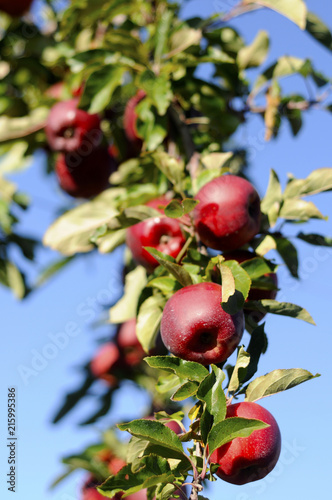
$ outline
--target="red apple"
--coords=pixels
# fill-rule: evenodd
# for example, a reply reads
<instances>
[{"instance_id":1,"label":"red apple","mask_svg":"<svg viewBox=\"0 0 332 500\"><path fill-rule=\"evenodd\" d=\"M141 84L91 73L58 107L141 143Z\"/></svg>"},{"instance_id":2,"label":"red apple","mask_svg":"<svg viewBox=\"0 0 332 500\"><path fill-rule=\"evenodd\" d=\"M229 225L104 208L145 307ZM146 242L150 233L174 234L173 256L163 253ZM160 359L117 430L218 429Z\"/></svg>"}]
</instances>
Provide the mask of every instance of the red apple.
<instances>
[{"instance_id":1,"label":"red apple","mask_svg":"<svg viewBox=\"0 0 332 500\"><path fill-rule=\"evenodd\" d=\"M62 98L63 93L64 91L65 85L63 81L61 81L52 85L45 91L45 95L48 97L52 98L52 99L60 101Z\"/></svg>"},{"instance_id":2,"label":"red apple","mask_svg":"<svg viewBox=\"0 0 332 500\"><path fill-rule=\"evenodd\" d=\"M76 151L80 154L86 155L101 145L102 137L102 132L100 128L100 117L96 114L90 114L83 110L78 108L79 100L75 98L57 103L52 107L48 117L45 129L48 142L52 150L67 153Z\"/></svg>"},{"instance_id":3,"label":"red apple","mask_svg":"<svg viewBox=\"0 0 332 500\"><path fill-rule=\"evenodd\" d=\"M199 202L194 211L194 220L196 229L201 240L208 247L219 250L233 250L238 248L247 243L259 232L261 216L259 195L251 183L240 177L233 175L224 175L209 182L203 186L195 197Z\"/></svg>"},{"instance_id":4,"label":"red apple","mask_svg":"<svg viewBox=\"0 0 332 500\"><path fill-rule=\"evenodd\" d=\"M32 3L32 0L0 0L0 10L1 10L14 17L19 17L23 15L30 7Z\"/></svg>"},{"instance_id":5,"label":"red apple","mask_svg":"<svg viewBox=\"0 0 332 500\"><path fill-rule=\"evenodd\" d=\"M119 350L117 346L114 342L108 342L101 346L97 353L90 363L90 370L94 377L107 381L110 385L114 386L117 382L117 378L112 371L120 365L120 354Z\"/></svg>"},{"instance_id":6,"label":"red apple","mask_svg":"<svg viewBox=\"0 0 332 500\"><path fill-rule=\"evenodd\" d=\"M136 107L146 95L145 91L139 89L135 96L132 97L127 103L124 113L123 121L124 129L127 138L135 147L135 149L140 150L142 146L142 140L139 136L137 130L137 123L138 115L136 111Z\"/></svg>"},{"instance_id":7,"label":"red apple","mask_svg":"<svg viewBox=\"0 0 332 500\"><path fill-rule=\"evenodd\" d=\"M93 476L90 476L84 484L82 490L82 500L105 500L105 496L99 493L96 488L100 483L97 482ZM123 494L121 493L117 493L113 498L112 496L112 500L121 500Z\"/></svg>"},{"instance_id":8,"label":"red apple","mask_svg":"<svg viewBox=\"0 0 332 500\"><path fill-rule=\"evenodd\" d=\"M93 151L85 156L81 156L76 152L69 154L60 154L56 161L55 170L60 186L65 192L73 197L82 198L89 198L100 193L109 186L109 178L112 172L116 170L117 166L115 161L106 147L102 147Z\"/></svg>"},{"instance_id":9,"label":"red apple","mask_svg":"<svg viewBox=\"0 0 332 500\"><path fill-rule=\"evenodd\" d=\"M126 364L130 367L135 366L140 363L147 354L144 350L137 337L136 330L136 317L123 323L120 327L117 333L116 341L121 353L121 356ZM156 346L148 353L151 355L160 355L165 354L165 348L161 340L160 334L158 334L156 341Z\"/></svg>"},{"instance_id":10,"label":"red apple","mask_svg":"<svg viewBox=\"0 0 332 500\"><path fill-rule=\"evenodd\" d=\"M216 364L226 360L236 348L242 338L244 327L244 318L243 310L231 316L221 308L222 294L222 287L214 283L200 283L185 287L176 292L167 302L163 314L161 324L161 334L164 344L171 353L185 360L198 362L206 365L212 363Z\"/></svg>"},{"instance_id":11,"label":"red apple","mask_svg":"<svg viewBox=\"0 0 332 500\"><path fill-rule=\"evenodd\" d=\"M143 266L151 273L159 264L156 259L148 252L144 248L146 245L154 248L161 252L176 258L186 241L181 229L181 225L177 219L173 219L162 215L163 216L147 219L130 227L127 231L126 243L131 251L134 259L137 263ZM165 197L161 197L148 202L146 205L160 210L163 215L163 210L159 207L164 207L168 205L169 201Z\"/></svg>"},{"instance_id":12,"label":"red apple","mask_svg":"<svg viewBox=\"0 0 332 500\"><path fill-rule=\"evenodd\" d=\"M119 348L126 364L130 366L134 366L140 363L146 354L139 341L136 334L136 318L134 318L128 321L127 321L121 325L117 333L116 341Z\"/></svg>"},{"instance_id":13,"label":"red apple","mask_svg":"<svg viewBox=\"0 0 332 500\"><path fill-rule=\"evenodd\" d=\"M222 479L232 484L241 485L264 478L273 469L277 462L280 454L281 444L281 436L278 424L270 412L256 403L250 402L244 402L228 405L226 418L235 417L240 417L260 420L270 425L270 426L264 429L254 431L248 438L236 438L214 451L210 458L210 462L220 464L216 474Z\"/></svg>"}]
</instances>

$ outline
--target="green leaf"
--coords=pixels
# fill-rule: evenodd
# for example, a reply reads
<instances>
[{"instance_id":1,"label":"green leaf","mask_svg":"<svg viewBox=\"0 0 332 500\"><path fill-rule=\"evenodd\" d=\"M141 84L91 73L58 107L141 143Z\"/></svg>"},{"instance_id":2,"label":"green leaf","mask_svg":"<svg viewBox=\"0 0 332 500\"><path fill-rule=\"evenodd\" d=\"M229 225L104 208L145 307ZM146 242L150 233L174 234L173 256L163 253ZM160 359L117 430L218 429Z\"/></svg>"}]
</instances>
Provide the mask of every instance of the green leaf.
<instances>
[{"instance_id":1,"label":"green leaf","mask_svg":"<svg viewBox=\"0 0 332 500\"><path fill-rule=\"evenodd\" d=\"M177 375L173 373L170 373L172 374L166 376L164 375L159 377L157 383L156 390L161 394L176 392L176 390L180 387L182 382L181 381Z\"/></svg>"},{"instance_id":2,"label":"green leaf","mask_svg":"<svg viewBox=\"0 0 332 500\"><path fill-rule=\"evenodd\" d=\"M246 391L246 395L245 400L253 402L265 397L287 390L306 381L319 376L319 374L313 375L309 371L302 369L279 369L273 371L266 375L259 377L250 383Z\"/></svg>"},{"instance_id":3,"label":"green leaf","mask_svg":"<svg viewBox=\"0 0 332 500\"><path fill-rule=\"evenodd\" d=\"M282 258L288 269L293 277L298 278L298 268L299 264L298 259L298 253L296 248L291 241L286 238L282 237L278 237L273 235L273 238L276 244L276 249L279 254Z\"/></svg>"},{"instance_id":4,"label":"green leaf","mask_svg":"<svg viewBox=\"0 0 332 500\"><path fill-rule=\"evenodd\" d=\"M12 201L17 189L16 185L10 181L0 176L0 195L8 204Z\"/></svg>"},{"instance_id":5,"label":"green leaf","mask_svg":"<svg viewBox=\"0 0 332 500\"><path fill-rule=\"evenodd\" d=\"M182 457L184 454L182 444L176 433L160 422L155 420L139 419L126 423L118 424L118 428L123 431L127 431L134 436L148 441L153 444L162 446L176 452L176 455Z\"/></svg>"},{"instance_id":6,"label":"green leaf","mask_svg":"<svg viewBox=\"0 0 332 500\"><path fill-rule=\"evenodd\" d=\"M191 198L187 198L182 201L183 211L184 215L188 214L193 211L197 204L199 203L198 200L196 200Z\"/></svg>"},{"instance_id":7,"label":"green leaf","mask_svg":"<svg viewBox=\"0 0 332 500\"><path fill-rule=\"evenodd\" d=\"M97 408L94 407L92 414L81 422L79 425L82 426L91 425L97 422L98 419L107 415L110 410L112 404L112 400L114 392L114 388L111 388L111 390L108 388L102 395L98 396L98 403Z\"/></svg>"},{"instance_id":8,"label":"green leaf","mask_svg":"<svg viewBox=\"0 0 332 500\"><path fill-rule=\"evenodd\" d=\"M32 160L32 156L27 155L29 144L27 141L17 141L14 143L10 144L10 148L3 154L0 151L0 176L10 173L15 172L21 171L25 169L30 165ZM0 177L0 184L6 182L10 184L8 180L5 180ZM0 193L2 190L0 185L0 187ZM1 124L1 117L0 122Z\"/></svg>"},{"instance_id":9,"label":"green leaf","mask_svg":"<svg viewBox=\"0 0 332 500\"><path fill-rule=\"evenodd\" d=\"M49 113L49 109L46 107L38 107L40 108L33 109L29 115L22 117L13 118L8 116L0 116L0 142L3 142L15 139L24 137L43 129L45 126L47 117Z\"/></svg>"},{"instance_id":10,"label":"green leaf","mask_svg":"<svg viewBox=\"0 0 332 500\"><path fill-rule=\"evenodd\" d=\"M327 219L321 213L317 207L311 202L306 201L301 199L293 198L286 198L283 204L279 213L279 217L290 220L308 221L310 218L323 219Z\"/></svg>"},{"instance_id":11,"label":"green leaf","mask_svg":"<svg viewBox=\"0 0 332 500\"><path fill-rule=\"evenodd\" d=\"M251 334L251 338L246 352L250 355L250 361L247 367L245 375L241 380L242 384L250 380L257 370L260 356L266 352L268 344L267 336L265 332L265 325L264 323L254 329Z\"/></svg>"},{"instance_id":12,"label":"green leaf","mask_svg":"<svg viewBox=\"0 0 332 500\"><path fill-rule=\"evenodd\" d=\"M91 251L94 247L90 240L95 231L100 227L107 223L119 214L118 210L114 207L114 201L119 194L124 192L123 189L113 188L105 191L90 202L85 203L67 212L56 220L48 229L45 234L43 241L44 245L60 252L65 255L69 256L78 253Z\"/></svg>"},{"instance_id":13,"label":"green leaf","mask_svg":"<svg viewBox=\"0 0 332 500\"><path fill-rule=\"evenodd\" d=\"M125 243L126 239L126 228L108 232L104 236L98 237L95 243L98 247L98 251L102 254L110 253L114 251L117 247Z\"/></svg>"},{"instance_id":14,"label":"green leaf","mask_svg":"<svg viewBox=\"0 0 332 500\"><path fill-rule=\"evenodd\" d=\"M145 247L146 250L157 260L160 265L164 266L167 271L171 273L177 280L180 283L184 286L188 286L193 284L192 280L189 273L181 266L171 261L168 256L167 256L162 253L151 247Z\"/></svg>"},{"instance_id":15,"label":"green leaf","mask_svg":"<svg viewBox=\"0 0 332 500\"><path fill-rule=\"evenodd\" d=\"M118 65L105 65L100 69L93 72L86 81L84 93L82 97L82 104L89 101L89 113L98 113L104 110L109 104L116 88L121 85L122 79L126 69ZM89 96L93 96L93 97L90 103L88 95Z\"/></svg>"},{"instance_id":16,"label":"green leaf","mask_svg":"<svg viewBox=\"0 0 332 500\"><path fill-rule=\"evenodd\" d=\"M156 340L159 330L164 307L167 299L159 293L157 293L144 301L141 305L138 312L136 330L137 337L143 348L147 353L156 346Z\"/></svg>"},{"instance_id":17,"label":"green leaf","mask_svg":"<svg viewBox=\"0 0 332 500\"><path fill-rule=\"evenodd\" d=\"M141 458L140 465L135 472L132 471L130 463L120 470L117 475L109 477L102 485L97 488L99 492L105 494L108 498L112 498L118 493L125 492L127 496L140 490L156 484L162 483L173 482L175 478L166 459L155 455L152 455ZM162 426L159 422L153 422L158 424Z\"/></svg>"},{"instance_id":18,"label":"green leaf","mask_svg":"<svg viewBox=\"0 0 332 500\"><path fill-rule=\"evenodd\" d=\"M161 16L156 26L155 43L155 62L157 65L160 64L162 57L166 51L167 46L169 38L169 34L173 17L173 13L172 10L166 10Z\"/></svg>"},{"instance_id":19,"label":"green leaf","mask_svg":"<svg viewBox=\"0 0 332 500\"><path fill-rule=\"evenodd\" d=\"M267 254L270 250L272 250L276 249L276 244L274 238L270 235L266 235L258 245L255 249L256 254L260 255L258 256L263 256Z\"/></svg>"},{"instance_id":20,"label":"green leaf","mask_svg":"<svg viewBox=\"0 0 332 500\"><path fill-rule=\"evenodd\" d=\"M120 214L109 221L108 226L111 230L116 230L126 228L150 218L160 217L160 212L152 207L145 205L139 205L135 206L131 206L122 210Z\"/></svg>"},{"instance_id":21,"label":"green leaf","mask_svg":"<svg viewBox=\"0 0 332 500\"><path fill-rule=\"evenodd\" d=\"M268 81L273 79L277 79L295 74L300 72L307 62L303 59L289 56L283 56L278 59L278 61L265 70L264 73L259 76L256 81L253 88L253 92L256 93L262 86L266 85Z\"/></svg>"},{"instance_id":22,"label":"green leaf","mask_svg":"<svg viewBox=\"0 0 332 500\"><path fill-rule=\"evenodd\" d=\"M245 349L241 346L238 351L237 360L233 372L228 385L228 391L232 393L236 391L239 387L246 374L248 366L250 362L250 354L244 350Z\"/></svg>"},{"instance_id":23,"label":"green leaf","mask_svg":"<svg viewBox=\"0 0 332 500\"><path fill-rule=\"evenodd\" d=\"M152 158L156 166L167 178L174 186L177 191L181 191L184 174L184 170L185 166L183 160L180 160L169 155L165 152L159 151L152 155Z\"/></svg>"},{"instance_id":24,"label":"green leaf","mask_svg":"<svg viewBox=\"0 0 332 500\"><path fill-rule=\"evenodd\" d=\"M73 259L72 255L71 257L67 257L63 258L57 260L51 264L45 269L42 272L39 276L37 281L38 287L46 282L57 273L69 264Z\"/></svg>"},{"instance_id":25,"label":"green leaf","mask_svg":"<svg viewBox=\"0 0 332 500\"><path fill-rule=\"evenodd\" d=\"M263 63L267 56L269 48L269 36L266 31L260 30L252 43L252 44L242 48L238 53L237 60L240 69L244 69L248 68L257 67Z\"/></svg>"},{"instance_id":26,"label":"green leaf","mask_svg":"<svg viewBox=\"0 0 332 500\"><path fill-rule=\"evenodd\" d=\"M167 135L167 121L166 116L159 116L156 109L149 98L144 98L136 107L138 118L136 126L138 134L144 141L145 146L148 151L154 151L160 145L161 145Z\"/></svg>"},{"instance_id":27,"label":"green leaf","mask_svg":"<svg viewBox=\"0 0 332 500\"><path fill-rule=\"evenodd\" d=\"M267 191L264 197L261 202L261 208L262 212L268 216L269 222L272 228L274 226L277 220L282 200L282 191L280 183L278 176L272 168L270 171L270 177L268 186Z\"/></svg>"},{"instance_id":28,"label":"green leaf","mask_svg":"<svg viewBox=\"0 0 332 500\"><path fill-rule=\"evenodd\" d=\"M187 214L191 212L199 202L198 201L191 198L187 198L182 201L180 200L173 200L169 203L165 209L165 215L172 218L181 218L182 216Z\"/></svg>"},{"instance_id":29,"label":"green leaf","mask_svg":"<svg viewBox=\"0 0 332 500\"><path fill-rule=\"evenodd\" d=\"M251 284L251 280L247 272L237 261L233 260L225 261L221 264L222 275L222 279L224 279L223 275L225 270L228 268L231 272L232 276L234 280L235 288L235 292L228 299L225 303L224 296L224 281L222 284L222 306L224 310L230 314L235 314L243 308L244 302L247 299Z\"/></svg>"},{"instance_id":30,"label":"green leaf","mask_svg":"<svg viewBox=\"0 0 332 500\"><path fill-rule=\"evenodd\" d=\"M155 278L150 281L147 283L147 287L155 288L159 290L164 294L167 295L171 295L183 287L181 285L174 277L168 276L163 276L161 277Z\"/></svg>"},{"instance_id":31,"label":"green leaf","mask_svg":"<svg viewBox=\"0 0 332 500\"><path fill-rule=\"evenodd\" d=\"M329 29L317 15L313 13L308 11L307 14L307 18L306 29L309 34L314 37L317 41L330 50L332 50L332 35Z\"/></svg>"},{"instance_id":32,"label":"green leaf","mask_svg":"<svg viewBox=\"0 0 332 500\"><path fill-rule=\"evenodd\" d=\"M226 397L222 387L222 384L225 378L224 372L216 366L212 364L211 367L211 373L205 377L201 383L197 392L197 398L206 404L206 408L211 416L212 416L214 425L223 420L226 416Z\"/></svg>"},{"instance_id":33,"label":"green leaf","mask_svg":"<svg viewBox=\"0 0 332 500\"><path fill-rule=\"evenodd\" d=\"M263 7L267 7L276 11L283 15L298 25L301 29L305 29L306 25L306 21L307 9L304 0L244 0L243 3L246 4L251 4L258 5Z\"/></svg>"},{"instance_id":34,"label":"green leaf","mask_svg":"<svg viewBox=\"0 0 332 500\"><path fill-rule=\"evenodd\" d=\"M213 454L213 451L236 438L242 438L249 437L254 431L269 427L269 425L259 420L253 419L249 419L238 417L230 417L220 422L213 427L210 432L208 438L209 455Z\"/></svg>"},{"instance_id":35,"label":"green leaf","mask_svg":"<svg viewBox=\"0 0 332 500\"><path fill-rule=\"evenodd\" d=\"M136 316L138 301L141 293L146 284L147 277L146 276L146 270L141 266L137 266L135 269L127 274L125 280L124 296L118 301L116 305L111 308L109 312L110 322L113 323L122 323Z\"/></svg>"},{"instance_id":36,"label":"green leaf","mask_svg":"<svg viewBox=\"0 0 332 500\"><path fill-rule=\"evenodd\" d=\"M226 305L231 296L233 296L235 292L235 280L231 271L230 267L226 266L220 265L219 270L220 268L222 287L222 300Z\"/></svg>"},{"instance_id":37,"label":"green leaf","mask_svg":"<svg viewBox=\"0 0 332 500\"><path fill-rule=\"evenodd\" d=\"M199 45L202 38L202 34L201 30L190 28L185 26L184 28L177 30L172 36L170 40L170 51L165 57L168 59L184 51L190 47L194 45Z\"/></svg>"},{"instance_id":38,"label":"green leaf","mask_svg":"<svg viewBox=\"0 0 332 500\"><path fill-rule=\"evenodd\" d=\"M151 356L145 359L149 366L170 372L175 373L179 378L196 382L201 382L209 373L207 369L202 365L198 363L181 359L174 356Z\"/></svg>"},{"instance_id":39,"label":"green leaf","mask_svg":"<svg viewBox=\"0 0 332 500\"><path fill-rule=\"evenodd\" d=\"M195 395L199 386L198 382L191 381L189 380L180 386L172 396L171 399L174 401L181 401L186 399Z\"/></svg>"},{"instance_id":40,"label":"green leaf","mask_svg":"<svg viewBox=\"0 0 332 500\"><path fill-rule=\"evenodd\" d=\"M297 305L291 303L285 302L279 302L275 300L267 299L259 301L250 301L246 303L246 308L251 310L252 309L260 308L258 309L263 312L292 317L298 319L302 320L311 324L314 325L316 324L308 312L303 308Z\"/></svg>"},{"instance_id":41,"label":"green leaf","mask_svg":"<svg viewBox=\"0 0 332 500\"><path fill-rule=\"evenodd\" d=\"M52 421L55 425L58 422L71 411L82 398L85 397L89 390L95 379L87 373L85 378L80 388L79 389L67 394L63 403L60 408L57 412Z\"/></svg>"},{"instance_id":42,"label":"green leaf","mask_svg":"<svg viewBox=\"0 0 332 500\"><path fill-rule=\"evenodd\" d=\"M161 75L157 76L153 71L147 70L140 75L138 86L145 91L149 99L157 110L160 116L164 116L172 100L173 96L171 84L166 75Z\"/></svg>"},{"instance_id":43,"label":"green leaf","mask_svg":"<svg viewBox=\"0 0 332 500\"><path fill-rule=\"evenodd\" d=\"M310 173L308 177L304 179L297 179L291 176L285 189L284 194L284 198L293 198L295 197L312 195L327 191L332 189L332 168L323 168L317 169Z\"/></svg>"},{"instance_id":44,"label":"green leaf","mask_svg":"<svg viewBox=\"0 0 332 500\"><path fill-rule=\"evenodd\" d=\"M276 265L263 258L259 257L254 257L248 260L241 263L241 267L246 271L252 281L256 280L266 274L273 273L276 269Z\"/></svg>"},{"instance_id":45,"label":"green leaf","mask_svg":"<svg viewBox=\"0 0 332 500\"><path fill-rule=\"evenodd\" d=\"M26 289L25 280L23 275L16 265L9 261L7 261L6 266L6 270L8 285L12 290L14 294L17 299L23 299L26 293Z\"/></svg>"},{"instance_id":46,"label":"green leaf","mask_svg":"<svg viewBox=\"0 0 332 500\"><path fill-rule=\"evenodd\" d=\"M312 245L331 247L332 247L332 238L323 236L318 234L310 233L312 234L305 234L301 232L297 234L297 238L298 238Z\"/></svg>"},{"instance_id":47,"label":"green leaf","mask_svg":"<svg viewBox=\"0 0 332 500\"><path fill-rule=\"evenodd\" d=\"M182 204L180 200L172 200L165 208L165 215L168 217L175 218L179 218L183 216L184 212Z\"/></svg>"},{"instance_id":48,"label":"green leaf","mask_svg":"<svg viewBox=\"0 0 332 500\"><path fill-rule=\"evenodd\" d=\"M141 459L145 454L146 449L149 444L149 441L145 440L132 436L127 446L126 459L127 463L131 464L131 471L135 473L140 468L141 464Z\"/></svg>"},{"instance_id":49,"label":"green leaf","mask_svg":"<svg viewBox=\"0 0 332 500\"><path fill-rule=\"evenodd\" d=\"M204 166L209 170L218 170L222 169L229 160L233 157L234 153L232 152L225 152L221 153L211 153L202 156L201 160ZM221 172L220 170L219 175L221 175L222 171Z\"/></svg>"}]
</instances>

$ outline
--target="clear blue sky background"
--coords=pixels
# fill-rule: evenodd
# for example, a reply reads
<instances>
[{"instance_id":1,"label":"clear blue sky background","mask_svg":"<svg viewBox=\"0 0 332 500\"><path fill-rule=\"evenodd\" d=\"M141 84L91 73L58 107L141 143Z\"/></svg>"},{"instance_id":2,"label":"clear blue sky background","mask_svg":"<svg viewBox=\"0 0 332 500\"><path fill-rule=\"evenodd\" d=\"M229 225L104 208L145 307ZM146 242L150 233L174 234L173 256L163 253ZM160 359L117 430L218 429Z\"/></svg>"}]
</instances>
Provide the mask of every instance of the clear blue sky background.
<instances>
[{"instance_id":1,"label":"clear blue sky background","mask_svg":"<svg viewBox=\"0 0 332 500\"><path fill-rule=\"evenodd\" d=\"M76 388L80 380L79 365L90 359L96 348L96 341L110 332L110 327L92 328L94 322L99 320L112 293L115 299L122 292L116 282L122 251L117 251L115 255L99 257L96 253L76 261L65 271L22 303L18 303L9 292L1 288L0 293L2 336L0 398L0 426L2 438L0 442L0 497L5 500L15 498L22 500L79 500L79 490L84 474L75 474L51 492L48 488L53 479L63 471L60 461L61 456L75 452L98 439L98 432L121 419L129 419L144 411L147 400L142 392L135 391L130 384L115 397L112 413L93 427L83 428L75 425L93 411L93 399L87 400L55 427L49 422L65 392ZM331 367L330 359L331 337L332 249L320 251L304 243L298 245L301 259L300 282L291 279L282 265L279 271L280 299L296 303L308 309L317 323L317 328L293 319L272 316L267 319L267 328L270 344L267 353L261 360L259 376L277 368L305 368L323 376L286 392L266 399L261 403L274 414L280 426L283 439L282 455L276 469L262 481L238 488L218 480L205 493L212 500L223 498L233 500L289 500L295 497L304 500L323 497L330 491L331 461L331 441L329 425L332 410L330 393ZM246 146L258 138L258 146L252 153L252 176L261 194L265 192L271 167L278 172L284 185L288 171L299 177L306 177L314 168L332 166L332 115L326 112L313 110L305 114L303 131L294 140L287 125L283 126L278 140L267 144L262 141L262 121L255 117L237 133L234 143ZM239 18L231 24L241 31L247 42L251 42L259 29L267 29L271 35L271 48L267 65L283 54L313 59L317 68L332 77L332 54L280 15L266 10ZM28 171L14 177L21 189L31 194L33 207L22 217L21 232L40 237L55 218L57 210L69 200L58 189L55 179L45 179L42 158L37 155L34 164ZM8 471L6 443L6 395L8 386L16 386L18 399L18 460L16 496L8 492L5 475ZM24 382L19 372L21 366L30 367L36 352L41 353L51 341L50 336L64 331L72 321L80 331L37 374ZM193 0L184 5L183 16L208 15L236 4L231 0ZM306 232L319 232L332 235L332 194L322 194L313 200L330 220L313 222L306 227ZM328 0L309 0L306 4L332 28L332 6ZM305 85L298 79L284 81L285 88L306 93ZM49 261L52 252L44 249L38 253L40 266ZM89 308L89 318L81 312Z\"/></svg>"}]
</instances>

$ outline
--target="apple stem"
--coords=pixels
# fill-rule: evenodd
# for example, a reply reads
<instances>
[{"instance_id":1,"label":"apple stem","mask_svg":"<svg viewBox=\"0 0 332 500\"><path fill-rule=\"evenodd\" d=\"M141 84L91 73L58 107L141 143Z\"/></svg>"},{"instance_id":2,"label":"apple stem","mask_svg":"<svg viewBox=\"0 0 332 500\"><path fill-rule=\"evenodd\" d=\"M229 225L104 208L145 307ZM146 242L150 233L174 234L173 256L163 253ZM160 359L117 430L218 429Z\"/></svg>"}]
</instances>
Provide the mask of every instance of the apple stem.
<instances>
[{"instance_id":1,"label":"apple stem","mask_svg":"<svg viewBox=\"0 0 332 500\"><path fill-rule=\"evenodd\" d=\"M208 463L206 455L206 447L204 448L203 457L203 467L202 471L200 475L201 480L203 481L205 479L207 467L207 463Z\"/></svg>"},{"instance_id":2,"label":"apple stem","mask_svg":"<svg viewBox=\"0 0 332 500\"><path fill-rule=\"evenodd\" d=\"M189 236L181 250L178 255L176 259L177 264L178 263L180 262L187 251L189 247L193 240L193 236Z\"/></svg>"},{"instance_id":3,"label":"apple stem","mask_svg":"<svg viewBox=\"0 0 332 500\"><path fill-rule=\"evenodd\" d=\"M179 489L178 492L182 499L184 500L188 500L188 498L185 492L181 489ZM188 485L190 484L191 486L191 483L183 483L182 486ZM174 486L178 487L179 486L173 483Z\"/></svg>"},{"instance_id":4,"label":"apple stem","mask_svg":"<svg viewBox=\"0 0 332 500\"><path fill-rule=\"evenodd\" d=\"M200 477L198 479L192 483L192 489L190 497L190 500L198 500L198 494L203 488L201 484L202 481Z\"/></svg>"}]
</instances>

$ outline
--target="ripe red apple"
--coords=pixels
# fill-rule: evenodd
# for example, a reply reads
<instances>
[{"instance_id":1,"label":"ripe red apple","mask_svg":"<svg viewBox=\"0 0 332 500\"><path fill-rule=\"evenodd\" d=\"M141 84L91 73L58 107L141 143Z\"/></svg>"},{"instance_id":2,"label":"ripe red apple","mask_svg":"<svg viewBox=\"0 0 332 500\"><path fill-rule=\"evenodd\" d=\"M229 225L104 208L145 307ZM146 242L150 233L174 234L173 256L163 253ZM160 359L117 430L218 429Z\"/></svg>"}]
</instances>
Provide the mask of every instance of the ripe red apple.
<instances>
[{"instance_id":1,"label":"ripe red apple","mask_svg":"<svg viewBox=\"0 0 332 500\"><path fill-rule=\"evenodd\" d=\"M142 247L148 246L152 247L161 252L176 258L186 241L181 229L181 225L177 219L173 219L162 215L163 216L147 219L130 227L127 231L126 243L131 251L134 259L137 263L144 266L150 273L159 265L156 259ZM164 197L160 197L147 203L147 205L159 210L163 215L163 210L159 207L165 207L170 202Z\"/></svg>"},{"instance_id":2,"label":"ripe red apple","mask_svg":"<svg viewBox=\"0 0 332 500\"><path fill-rule=\"evenodd\" d=\"M124 111L123 122L124 130L127 138L137 150L140 150L142 146L142 139L138 136L137 127L137 123L138 115L136 111L136 107L146 95L145 91L139 89L135 96L134 96L128 101Z\"/></svg>"},{"instance_id":3,"label":"ripe red apple","mask_svg":"<svg viewBox=\"0 0 332 500\"><path fill-rule=\"evenodd\" d=\"M19 17L23 15L30 7L32 3L32 0L0 0L0 10L1 10L14 17Z\"/></svg>"},{"instance_id":4,"label":"ripe red apple","mask_svg":"<svg viewBox=\"0 0 332 500\"><path fill-rule=\"evenodd\" d=\"M203 186L195 197L199 202L194 211L194 220L196 229L201 240L208 247L219 250L233 250L238 248L247 243L259 232L261 216L259 195L251 183L240 177L233 175L224 175L209 182Z\"/></svg>"},{"instance_id":5,"label":"ripe red apple","mask_svg":"<svg viewBox=\"0 0 332 500\"><path fill-rule=\"evenodd\" d=\"M105 496L99 493L96 488L100 483L97 482L93 476L90 476L84 484L82 490L82 500L105 500ZM118 493L113 497L111 498L114 500L121 500L123 494L122 493Z\"/></svg>"},{"instance_id":6,"label":"ripe red apple","mask_svg":"<svg viewBox=\"0 0 332 500\"><path fill-rule=\"evenodd\" d=\"M248 438L236 438L214 451L209 460L220 465L217 471L217 475L222 479L232 484L241 485L264 478L273 469L277 462L280 454L281 444L281 436L278 424L270 412L256 403L250 402L244 402L228 405L226 418L235 417L240 417L260 420L270 425L270 426L264 429L254 431Z\"/></svg>"},{"instance_id":7,"label":"ripe red apple","mask_svg":"<svg viewBox=\"0 0 332 500\"><path fill-rule=\"evenodd\" d=\"M112 371L120 365L121 361L120 352L117 346L114 342L108 342L101 346L97 353L90 363L90 369L92 374L97 378L102 379L109 383L112 387L117 384L117 378Z\"/></svg>"},{"instance_id":8,"label":"ripe red apple","mask_svg":"<svg viewBox=\"0 0 332 500\"><path fill-rule=\"evenodd\" d=\"M56 161L55 170L60 186L65 192L73 197L82 198L89 198L100 193L109 186L109 178L112 172L116 170L117 166L115 161L106 147L101 147L82 157L77 151L70 154L60 154Z\"/></svg>"},{"instance_id":9,"label":"ripe red apple","mask_svg":"<svg viewBox=\"0 0 332 500\"><path fill-rule=\"evenodd\" d=\"M62 98L62 97L65 87L63 80L52 85L45 91L45 95L50 98L60 101Z\"/></svg>"},{"instance_id":10,"label":"ripe red apple","mask_svg":"<svg viewBox=\"0 0 332 500\"><path fill-rule=\"evenodd\" d=\"M78 108L79 99L75 98L57 103L52 107L48 116L45 130L48 142L52 150L67 153L77 151L81 154L87 154L101 145L102 138L102 132L100 128L100 117L96 114L90 114L83 110Z\"/></svg>"},{"instance_id":11,"label":"ripe red apple","mask_svg":"<svg viewBox=\"0 0 332 500\"><path fill-rule=\"evenodd\" d=\"M128 321L127 321L121 325L118 331L116 340L122 356L125 362L129 366L135 366L140 363L146 354L139 341L136 334L136 318L134 318Z\"/></svg>"},{"instance_id":12,"label":"ripe red apple","mask_svg":"<svg viewBox=\"0 0 332 500\"><path fill-rule=\"evenodd\" d=\"M134 318L123 323L120 327L117 333L116 342L121 353L121 356L126 364L130 367L135 366L140 363L147 354L144 350L137 337L136 330L136 319ZM161 340L160 334L158 334L156 341L156 345L149 353L149 355L160 355L165 354L165 347Z\"/></svg>"},{"instance_id":13,"label":"ripe red apple","mask_svg":"<svg viewBox=\"0 0 332 500\"><path fill-rule=\"evenodd\" d=\"M164 344L171 353L185 360L198 362L204 365L225 361L233 352L241 340L244 328L244 316L242 310L234 315L227 314L221 307L222 295L222 287L214 283L200 283L185 287L176 292L167 302L163 314L161 324L161 334Z\"/></svg>"},{"instance_id":14,"label":"ripe red apple","mask_svg":"<svg viewBox=\"0 0 332 500\"><path fill-rule=\"evenodd\" d=\"M110 474L115 475L126 465L126 462L121 458L117 456L109 449L104 449L96 454L96 455L101 461L106 462L109 470Z\"/></svg>"}]
</instances>

